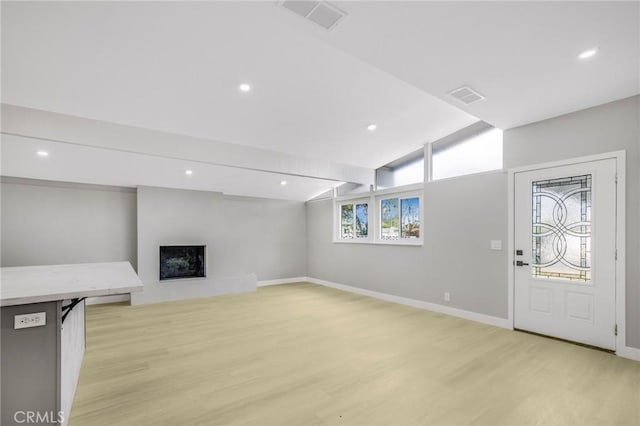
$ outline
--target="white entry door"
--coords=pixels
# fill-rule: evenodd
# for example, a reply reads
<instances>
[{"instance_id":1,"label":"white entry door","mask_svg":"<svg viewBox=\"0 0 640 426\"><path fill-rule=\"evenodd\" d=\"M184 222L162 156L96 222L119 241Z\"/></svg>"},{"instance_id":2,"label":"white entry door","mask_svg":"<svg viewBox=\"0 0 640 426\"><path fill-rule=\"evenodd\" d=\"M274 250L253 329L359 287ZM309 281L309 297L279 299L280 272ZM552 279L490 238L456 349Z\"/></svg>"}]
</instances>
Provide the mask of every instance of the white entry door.
<instances>
[{"instance_id":1,"label":"white entry door","mask_svg":"<svg viewBox=\"0 0 640 426\"><path fill-rule=\"evenodd\" d=\"M616 211L616 159L608 159L584 163L515 173L514 222L515 228L514 327L521 329L608 349L615 349Z\"/></svg>"}]
</instances>

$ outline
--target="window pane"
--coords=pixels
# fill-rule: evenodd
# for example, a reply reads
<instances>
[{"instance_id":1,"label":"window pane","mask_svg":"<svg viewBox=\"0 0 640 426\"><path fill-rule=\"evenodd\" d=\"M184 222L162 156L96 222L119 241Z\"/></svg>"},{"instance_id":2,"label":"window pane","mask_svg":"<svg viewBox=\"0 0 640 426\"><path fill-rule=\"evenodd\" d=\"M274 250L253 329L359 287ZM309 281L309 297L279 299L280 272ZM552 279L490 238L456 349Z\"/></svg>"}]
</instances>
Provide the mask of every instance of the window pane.
<instances>
[{"instance_id":1,"label":"window pane","mask_svg":"<svg viewBox=\"0 0 640 426\"><path fill-rule=\"evenodd\" d=\"M420 238L420 221L419 223L420 213L419 198L417 197L402 199L401 202L401 215L402 219L401 236L403 238Z\"/></svg>"},{"instance_id":2,"label":"window pane","mask_svg":"<svg viewBox=\"0 0 640 426\"><path fill-rule=\"evenodd\" d=\"M424 149L421 148L380 167L376 171L375 181L377 189L383 189L424 182L424 163L425 165Z\"/></svg>"},{"instance_id":3,"label":"window pane","mask_svg":"<svg viewBox=\"0 0 640 426\"><path fill-rule=\"evenodd\" d=\"M341 235L340 233L342 239L350 239L354 237L354 219L353 204L345 204L341 206Z\"/></svg>"},{"instance_id":4,"label":"window pane","mask_svg":"<svg viewBox=\"0 0 640 426\"><path fill-rule=\"evenodd\" d=\"M397 239L399 236L399 221L398 198L392 198L390 199L385 199L381 200L381 239L388 240Z\"/></svg>"},{"instance_id":5,"label":"window pane","mask_svg":"<svg viewBox=\"0 0 640 426\"><path fill-rule=\"evenodd\" d=\"M464 175L486 171L500 169L502 168L502 151L503 133L501 129L494 129L481 133L449 148L438 151L434 150L432 157L432 180L436 180L451 177Z\"/></svg>"},{"instance_id":6,"label":"window pane","mask_svg":"<svg viewBox=\"0 0 640 426\"><path fill-rule=\"evenodd\" d=\"M585 281L590 281L591 269L591 175L580 176L532 182L532 275L536 277L558 278Z\"/></svg>"},{"instance_id":7,"label":"window pane","mask_svg":"<svg viewBox=\"0 0 640 426\"><path fill-rule=\"evenodd\" d=\"M404 165L393 170L393 187L398 186L407 185L415 183L419 183L424 181L424 156L418 160Z\"/></svg>"},{"instance_id":8,"label":"window pane","mask_svg":"<svg viewBox=\"0 0 640 426\"><path fill-rule=\"evenodd\" d=\"M368 237L368 204L356 204L356 238L364 238Z\"/></svg>"}]
</instances>

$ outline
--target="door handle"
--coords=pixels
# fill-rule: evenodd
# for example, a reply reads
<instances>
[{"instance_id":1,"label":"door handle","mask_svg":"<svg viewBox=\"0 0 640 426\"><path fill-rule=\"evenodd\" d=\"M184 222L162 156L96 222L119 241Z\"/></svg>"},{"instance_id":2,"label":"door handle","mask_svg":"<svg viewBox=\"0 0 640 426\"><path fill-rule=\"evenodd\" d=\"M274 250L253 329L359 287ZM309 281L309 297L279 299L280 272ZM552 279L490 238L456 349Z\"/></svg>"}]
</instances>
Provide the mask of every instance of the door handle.
<instances>
[{"instance_id":1,"label":"door handle","mask_svg":"<svg viewBox=\"0 0 640 426\"><path fill-rule=\"evenodd\" d=\"M518 260L517 262L516 260L516 266L528 266L529 264L530 263L526 263L522 261Z\"/></svg>"}]
</instances>

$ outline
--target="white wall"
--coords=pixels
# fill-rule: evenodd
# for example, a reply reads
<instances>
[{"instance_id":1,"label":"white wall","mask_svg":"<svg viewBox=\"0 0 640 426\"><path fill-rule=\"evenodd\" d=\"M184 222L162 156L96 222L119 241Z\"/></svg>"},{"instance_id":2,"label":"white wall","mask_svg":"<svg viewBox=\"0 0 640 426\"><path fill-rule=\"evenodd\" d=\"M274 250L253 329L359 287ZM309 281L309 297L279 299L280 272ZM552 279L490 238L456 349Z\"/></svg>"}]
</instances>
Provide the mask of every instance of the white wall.
<instances>
[{"instance_id":1,"label":"white wall","mask_svg":"<svg viewBox=\"0 0 640 426\"><path fill-rule=\"evenodd\" d=\"M259 281L306 276L306 211L305 204L301 202L286 201L228 196L224 195L223 200L223 218L222 237L225 242L224 253L224 269L231 271L243 271L256 272Z\"/></svg>"},{"instance_id":2,"label":"white wall","mask_svg":"<svg viewBox=\"0 0 640 426\"><path fill-rule=\"evenodd\" d=\"M501 171L457 179L443 180L427 184L424 192L424 246L401 246L337 243L332 243L332 201L328 200L307 203L308 276L360 288L433 303L445 304L443 297L445 291L451 293L451 301L447 306L502 318L507 318L507 280L506 251L490 251L490 240L503 240L505 248L507 231L506 186L506 174Z\"/></svg>"},{"instance_id":3,"label":"white wall","mask_svg":"<svg viewBox=\"0 0 640 426\"><path fill-rule=\"evenodd\" d=\"M136 189L93 185L87 185L2 177L0 188L2 200L1 212L2 248L2 267L15 266L120 261L128 261L136 268Z\"/></svg>"},{"instance_id":4,"label":"white wall","mask_svg":"<svg viewBox=\"0 0 640 426\"><path fill-rule=\"evenodd\" d=\"M246 277L253 274L253 281L306 276L306 212L305 203L244 197L225 196L219 193L143 187L138 190L143 202L138 205L136 189L2 177L0 190L2 195L1 225L2 266L13 266L118 261L127 260L134 266L145 284L158 282L158 243L203 242L208 245L209 255L208 275L211 280ZM186 285L177 290L176 299L187 289ZM234 285L244 285L246 280L236 280Z\"/></svg>"},{"instance_id":5,"label":"white wall","mask_svg":"<svg viewBox=\"0 0 640 426\"><path fill-rule=\"evenodd\" d=\"M208 296L233 292L254 290L257 280L304 276L306 268L305 213L305 203L234 197L226 197L220 193L148 187L138 187L138 273L145 286L144 292L131 294L131 299L134 304ZM207 278L159 281L159 246L173 244L205 244L207 248Z\"/></svg>"}]
</instances>

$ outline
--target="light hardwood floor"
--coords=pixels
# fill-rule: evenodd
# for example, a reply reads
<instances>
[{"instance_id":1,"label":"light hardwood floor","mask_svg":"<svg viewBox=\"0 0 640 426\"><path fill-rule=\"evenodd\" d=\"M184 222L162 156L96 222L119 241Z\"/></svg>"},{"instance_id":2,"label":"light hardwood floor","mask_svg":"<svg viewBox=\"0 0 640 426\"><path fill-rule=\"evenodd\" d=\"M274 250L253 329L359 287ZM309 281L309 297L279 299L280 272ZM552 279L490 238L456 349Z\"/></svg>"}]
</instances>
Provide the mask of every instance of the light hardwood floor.
<instances>
[{"instance_id":1,"label":"light hardwood floor","mask_svg":"<svg viewBox=\"0 0 640 426\"><path fill-rule=\"evenodd\" d=\"M261 288L253 293L135 307L120 305L100 305L87 307L87 349L70 421L71 426L130 425L257 425L262 426L325 425L640 425L640 363L599 351L528 334L506 330L310 284L291 284Z\"/></svg>"}]
</instances>

